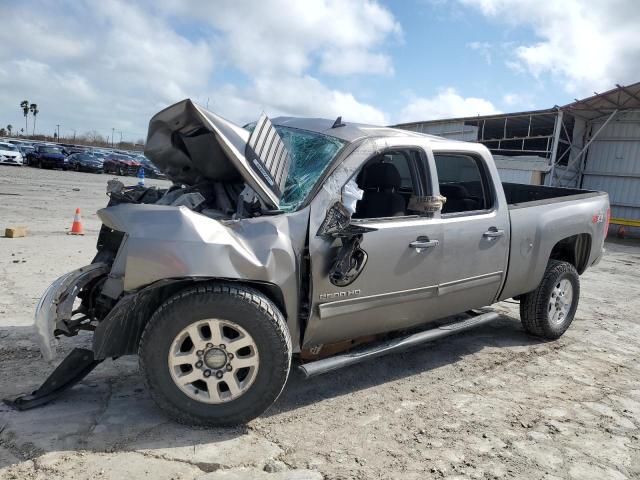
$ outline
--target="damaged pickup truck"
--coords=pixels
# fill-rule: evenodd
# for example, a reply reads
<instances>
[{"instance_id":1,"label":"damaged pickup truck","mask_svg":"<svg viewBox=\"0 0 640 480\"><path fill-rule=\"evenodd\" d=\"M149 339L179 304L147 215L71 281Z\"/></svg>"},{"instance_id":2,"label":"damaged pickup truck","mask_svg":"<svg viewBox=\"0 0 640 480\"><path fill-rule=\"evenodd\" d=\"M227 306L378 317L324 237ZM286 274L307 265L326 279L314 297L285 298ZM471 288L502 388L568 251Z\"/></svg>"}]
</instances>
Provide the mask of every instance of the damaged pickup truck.
<instances>
[{"instance_id":1,"label":"damaged pickup truck","mask_svg":"<svg viewBox=\"0 0 640 480\"><path fill-rule=\"evenodd\" d=\"M174 182L168 190L108 183L109 205L97 213L103 222L93 263L61 277L48 288L37 306L36 323L43 356L50 361L55 353L55 338L93 331L92 349L75 348L37 391L9 402L22 410L48 401L82 378L104 359L137 354L148 387L155 402L175 420L189 424L224 425L244 423L261 414L277 399L287 379L293 357L305 376L312 376L485 324L499 316L485 306L510 298L519 300L522 325L528 333L547 339L558 339L572 323L578 304L580 274L601 259L610 209L606 193L502 183L490 152L481 144L454 141L395 129L319 119L265 117L242 128L186 100L157 113L150 122L145 155Z\"/></svg>"}]
</instances>

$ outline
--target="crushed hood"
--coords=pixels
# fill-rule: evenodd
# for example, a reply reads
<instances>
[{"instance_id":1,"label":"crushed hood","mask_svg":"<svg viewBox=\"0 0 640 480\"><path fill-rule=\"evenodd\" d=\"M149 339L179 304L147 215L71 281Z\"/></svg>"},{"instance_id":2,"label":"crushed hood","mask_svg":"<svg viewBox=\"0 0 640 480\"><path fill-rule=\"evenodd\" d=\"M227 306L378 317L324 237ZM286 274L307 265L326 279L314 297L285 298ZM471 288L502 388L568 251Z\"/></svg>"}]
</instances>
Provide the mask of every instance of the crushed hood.
<instances>
[{"instance_id":1,"label":"crushed hood","mask_svg":"<svg viewBox=\"0 0 640 480\"><path fill-rule=\"evenodd\" d=\"M171 106L154 115L150 122L144 154L174 182L193 185L204 180L224 182L242 180L254 191L269 208L278 208L291 162L291 157L278 133L266 115L262 114L254 130L250 132L186 99Z\"/></svg>"}]
</instances>

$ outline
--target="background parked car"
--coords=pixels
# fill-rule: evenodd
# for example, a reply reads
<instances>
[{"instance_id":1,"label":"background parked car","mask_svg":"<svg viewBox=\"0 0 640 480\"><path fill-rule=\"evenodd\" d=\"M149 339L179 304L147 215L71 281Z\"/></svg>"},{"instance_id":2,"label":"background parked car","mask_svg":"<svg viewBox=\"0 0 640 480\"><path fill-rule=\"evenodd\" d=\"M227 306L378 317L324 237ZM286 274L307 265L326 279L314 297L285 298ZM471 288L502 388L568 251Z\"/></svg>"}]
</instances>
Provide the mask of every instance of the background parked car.
<instances>
[{"instance_id":1,"label":"background parked car","mask_svg":"<svg viewBox=\"0 0 640 480\"><path fill-rule=\"evenodd\" d=\"M83 171L97 173L102 173L103 169L103 160L96 156L88 152L81 153L74 153L68 156L66 160L68 170Z\"/></svg>"},{"instance_id":2,"label":"background parked car","mask_svg":"<svg viewBox=\"0 0 640 480\"><path fill-rule=\"evenodd\" d=\"M0 164L5 164L16 165L23 166L23 158L17 147L11 143L1 142L0 145Z\"/></svg>"},{"instance_id":3,"label":"background parked car","mask_svg":"<svg viewBox=\"0 0 640 480\"><path fill-rule=\"evenodd\" d=\"M165 178L165 177L161 170L152 163L149 159L142 155L138 155L133 158L141 164L141 168L143 168L145 177L150 178Z\"/></svg>"},{"instance_id":4,"label":"background parked car","mask_svg":"<svg viewBox=\"0 0 640 480\"><path fill-rule=\"evenodd\" d=\"M35 147L25 144L16 144L16 146L20 152L23 158L23 164L27 164L27 158L28 154L34 151Z\"/></svg>"},{"instance_id":5,"label":"background parked car","mask_svg":"<svg viewBox=\"0 0 640 480\"><path fill-rule=\"evenodd\" d=\"M104 173L113 173L119 175L129 175L136 176L140 167L140 163L128 156L116 153L110 153L104 161L103 167Z\"/></svg>"},{"instance_id":6,"label":"background parked car","mask_svg":"<svg viewBox=\"0 0 640 480\"><path fill-rule=\"evenodd\" d=\"M66 165L65 160L66 156L60 147L44 144L39 144L35 146L35 150L28 155L28 165L40 168L58 168L65 169Z\"/></svg>"},{"instance_id":7,"label":"background parked car","mask_svg":"<svg viewBox=\"0 0 640 480\"><path fill-rule=\"evenodd\" d=\"M63 144L58 144L66 155L70 155L76 153L83 153L89 151L90 149L89 147L77 145Z\"/></svg>"}]
</instances>

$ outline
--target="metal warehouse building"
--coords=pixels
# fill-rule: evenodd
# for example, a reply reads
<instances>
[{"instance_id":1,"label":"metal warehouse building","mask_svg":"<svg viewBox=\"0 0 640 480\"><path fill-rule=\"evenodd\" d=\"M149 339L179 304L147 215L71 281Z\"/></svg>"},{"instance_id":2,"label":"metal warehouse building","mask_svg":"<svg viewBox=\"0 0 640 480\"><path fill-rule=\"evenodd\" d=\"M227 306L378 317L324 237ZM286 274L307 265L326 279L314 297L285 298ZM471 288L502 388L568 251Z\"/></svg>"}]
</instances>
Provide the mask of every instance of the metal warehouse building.
<instances>
[{"instance_id":1,"label":"metal warehouse building","mask_svg":"<svg viewBox=\"0 0 640 480\"><path fill-rule=\"evenodd\" d=\"M609 193L612 209L612 222L624 228L640 226L640 82L626 86L618 85L615 89L573 102L564 106L541 110L484 116L404 123L394 127L460 140L481 142L493 153L503 181L602 190Z\"/></svg>"}]
</instances>

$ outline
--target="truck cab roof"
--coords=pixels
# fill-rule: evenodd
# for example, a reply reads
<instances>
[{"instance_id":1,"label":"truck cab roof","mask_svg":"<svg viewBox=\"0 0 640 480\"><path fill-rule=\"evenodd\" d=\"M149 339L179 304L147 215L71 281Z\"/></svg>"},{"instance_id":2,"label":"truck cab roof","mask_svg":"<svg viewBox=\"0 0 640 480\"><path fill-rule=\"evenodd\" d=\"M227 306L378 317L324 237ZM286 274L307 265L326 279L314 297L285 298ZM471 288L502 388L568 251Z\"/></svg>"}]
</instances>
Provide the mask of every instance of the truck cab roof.
<instances>
[{"instance_id":1,"label":"truck cab roof","mask_svg":"<svg viewBox=\"0 0 640 480\"><path fill-rule=\"evenodd\" d=\"M442 141L446 139L432 135L425 134L389 127L358 123L344 122L342 126L333 127L335 120L320 118L312 118L290 117L281 116L272 119L272 124L277 125L300 129L335 137L348 142L353 142L365 138L390 137L414 137L427 138L436 141Z\"/></svg>"}]
</instances>

